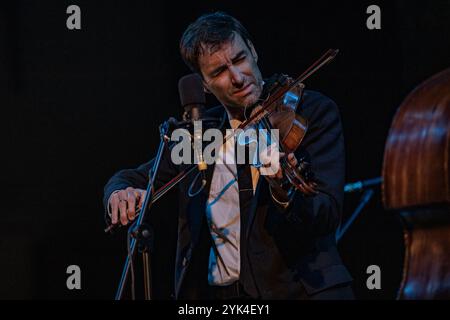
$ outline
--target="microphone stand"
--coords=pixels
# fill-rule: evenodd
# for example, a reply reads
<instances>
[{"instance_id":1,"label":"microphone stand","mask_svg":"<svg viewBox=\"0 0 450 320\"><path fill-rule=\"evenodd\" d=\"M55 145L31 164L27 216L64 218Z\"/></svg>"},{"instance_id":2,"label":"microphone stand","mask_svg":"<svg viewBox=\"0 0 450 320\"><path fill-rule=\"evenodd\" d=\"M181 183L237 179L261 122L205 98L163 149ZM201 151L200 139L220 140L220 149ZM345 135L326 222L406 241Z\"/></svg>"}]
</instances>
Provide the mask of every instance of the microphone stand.
<instances>
[{"instance_id":1,"label":"microphone stand","mask_svg":"<svg viewBox=\"0 0 450 320\"><path fill-rule=\"evenodd\" d=\"M343 227L339 226L335 236L336 242L340 242L339 241L355 220L359 215L370 200L374 194L374 188L369 188L364 191L361 197L358 205L354 211L351 216L346 222ZM382 183L382 177L376 177L376 178L360 181L353 183L346 184L344 188L344 193L349 193L363 190L368 187L376 186Z\"/></svg>"},{"instance_id":2,"label":"microphone stand","mask_svg":"<svg viewBox=\"0 0 450 320\"><path fill-rule=\"evenodd\" d=\"M357 207L352 214L352 215L347 221L343 227L339 227L337 232L336 233L336 241L339 242L342 237L354 221L359 215L365 206L370 200L374 194L374 190L372 189L367 189L369 190L365 190L363 194Z\"/></svg>"},{"instance_id":3,"label":"microphone stand","mask_svg":"<svg viewBox=\"0 0 450 320\"><path fill-rule=\"evenodd\" d=\"M136 221L132 224L128 230L128 237L132 238L130 242L129 241L128 253L123 270L120 282L116 293L115 300L121 300L123 295L124 288L132 265L134 256L137 248L143 254L144 276L145 300L151 300L151 280L150 255L153 249L153 230L148 226L143 223L146 213L150 210L153 203L154 191L154 183L159 167L163 152L166 145L166 139L169 128L169 124L167 120L160 127L160 137L161 139L157 154L152 168L149 172L149 180L144 201L142 206L141 213Z\"/></svg>"}]
</instances>

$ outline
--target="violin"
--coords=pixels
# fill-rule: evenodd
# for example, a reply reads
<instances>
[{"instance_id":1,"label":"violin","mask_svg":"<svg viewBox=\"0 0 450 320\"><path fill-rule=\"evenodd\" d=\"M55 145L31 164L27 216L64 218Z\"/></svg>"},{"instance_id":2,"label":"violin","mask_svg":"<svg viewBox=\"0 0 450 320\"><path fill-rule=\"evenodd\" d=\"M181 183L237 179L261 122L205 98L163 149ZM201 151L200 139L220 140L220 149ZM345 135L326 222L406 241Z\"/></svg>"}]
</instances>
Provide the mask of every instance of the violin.
<instances>
[{"instance_id":1,"label":"violin","mask_svg":"<svg viewBox=\"0 0 450 320\"><path fill-rule=\"evenodd\" d=\"M287 154L294 152L300 145L307 131L308 126L307 120L297 113L296 109L302 97L305 86L303 82L323 66L327 64L333 60L339 51L336 49L329 49L303 73L298 78L293 79L286 76L282 77L275 88L269 96L262 103L253 108L249 118L240 124L238 128L244 130L250 126L269 130L278 128L279 132L280 141L276 141L281 151L286 155L280 159L280 164L289 182L297 189L307 195L313 195L317 193L316 188L316 183L312 181L311 176L308 170L308 163L303 159L299 159L299 165L295 167L291 166L287 160Z\"/></svg>"}]
</instances>

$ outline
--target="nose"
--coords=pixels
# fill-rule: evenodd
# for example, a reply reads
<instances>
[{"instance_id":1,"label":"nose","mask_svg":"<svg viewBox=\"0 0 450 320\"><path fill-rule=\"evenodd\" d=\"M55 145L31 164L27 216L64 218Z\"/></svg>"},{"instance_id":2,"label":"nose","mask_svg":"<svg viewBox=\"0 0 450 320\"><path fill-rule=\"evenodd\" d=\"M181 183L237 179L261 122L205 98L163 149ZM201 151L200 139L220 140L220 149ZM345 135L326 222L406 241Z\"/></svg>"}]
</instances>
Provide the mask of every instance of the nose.
<instances>
[{"instance_id":1,"label":"nose","mask_svg":"<svg viewBox=\"0 0 450 320\"><path fill-rule=\"evenodd\" d=\"M230 66L229 69L231 80L232 84L236 87L239 88L243 86L244 82L244 77L238 67L234 66Z\"/></svg>"}]
</instances>

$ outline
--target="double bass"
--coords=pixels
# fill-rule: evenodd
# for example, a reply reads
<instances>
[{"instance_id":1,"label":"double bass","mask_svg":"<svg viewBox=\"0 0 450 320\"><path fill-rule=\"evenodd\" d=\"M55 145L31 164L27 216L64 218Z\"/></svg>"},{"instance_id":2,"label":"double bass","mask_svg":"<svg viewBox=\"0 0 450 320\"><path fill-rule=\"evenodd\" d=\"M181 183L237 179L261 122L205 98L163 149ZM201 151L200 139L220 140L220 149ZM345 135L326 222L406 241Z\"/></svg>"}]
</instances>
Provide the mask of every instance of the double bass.
<instances>
[{"instance_id":1,"label":"double bass","mask_svg":"<svg viewBox=\"0 0 450 320\"><path fill-rule=\"evenodd\" d=\"M398 109L390 129L385 149L383 168L383 182L382 189L384 206L388 209L395 209L399 214L404 226L405 253L402 280L398 293L397 299L450 299L450 68L435 75L420 85L409 94Z\"/></svg>"}]
</instances>

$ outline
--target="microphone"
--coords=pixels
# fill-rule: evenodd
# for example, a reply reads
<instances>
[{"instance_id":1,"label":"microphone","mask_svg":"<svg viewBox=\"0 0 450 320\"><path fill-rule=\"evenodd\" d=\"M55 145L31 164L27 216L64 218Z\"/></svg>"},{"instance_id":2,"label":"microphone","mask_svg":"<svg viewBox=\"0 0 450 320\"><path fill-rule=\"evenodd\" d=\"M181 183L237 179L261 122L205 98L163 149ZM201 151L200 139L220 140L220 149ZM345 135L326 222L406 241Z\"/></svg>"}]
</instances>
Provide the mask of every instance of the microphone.
<instances>
[{"instance_id":1,"label":"microphone","mask_svg":"<svg viewBox=\"0 0 450 320\"><path fill-rule=\"evenodd\" d=\"M180 79L178 83L178 86L181 104L184 109L183 118L184 125L193 126L193 146L195 161L202 176L202 183L206 185L206 173L207 165L203 158L202 143L202 138L203 134L202 130L202 126L194 125L194 121L200 121L204 119L206 100L201 78L198 74L194 73L185 76Z\"/></svg>"},{"instance_id":2,"label":"microphone","mask_svg":"<svg viewBox=\"0 0 450 320\"><path fill-rule=\"evenodd\" d=\"M378 177L376 178L359 181L352 183L346 184L344 188L344 192L348 193L360 191L368 187L374 186L378 185L382 183L382 177Z\"/></svg>"},{"instance_id":3,"label":"microphone","mask_svg":"<svg viewBox=\"0 0 450 320\"><path fill-rule=\"evenodd\" d=\"M203 87L201 78L198 74L194 73L185 76L180 79L178 83L178 87L180 98L181 104L184 109L183 120L186 121L196 121L201 120L204 115L205 111L206 99Z\"/></svg>"}]
</instances>

